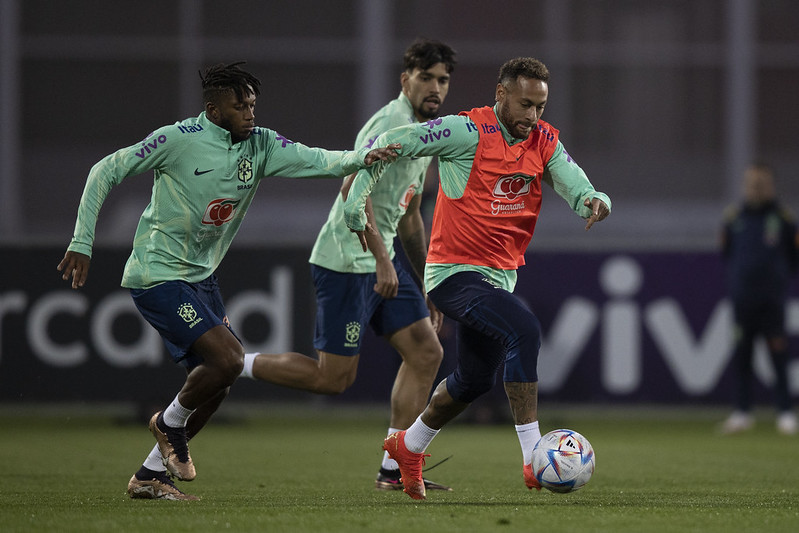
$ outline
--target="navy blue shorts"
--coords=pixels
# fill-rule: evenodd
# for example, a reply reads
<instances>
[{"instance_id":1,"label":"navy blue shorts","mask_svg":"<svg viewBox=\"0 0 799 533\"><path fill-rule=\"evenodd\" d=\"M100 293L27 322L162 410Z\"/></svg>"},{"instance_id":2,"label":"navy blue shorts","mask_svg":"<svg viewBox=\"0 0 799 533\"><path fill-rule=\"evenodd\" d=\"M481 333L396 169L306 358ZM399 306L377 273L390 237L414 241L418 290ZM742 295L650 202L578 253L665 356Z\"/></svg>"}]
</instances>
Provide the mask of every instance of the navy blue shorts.
<instances>
[{"instance_id":1,"label":"navy blue shorts","mask_svg":"<svg viewBox=\"0 0 799 533\"><path fill-rule=\"evenodd\" d=\"M541 329L538 319L522 301L511 293L494 285L480 273L471 271L457 273L449 277L427 294L442 313L456 321L457 367L447 378L447 390L454 399L468 404L493 386L496 374L503 361L505 365L503 379L507 382L537 382L537 360L540 347Z\"/></svg>"},{"instance_id":2,"label":"navy blue shorts","mask_svg":"<svg viewBox=\"0 0 799 533\"><path fill-rule=\"evenodd\" d=\"M191 352L190 346L202 335L213 327L224 324L231 330L219 289L216 276L212 275L204 281L194 284L183 281L168 281L149 289L131 289L130 291L136 306L144 318L158 331L174 361L190 369L202 363L202 358Z\"/></svg>"},{"instance_id":3,"label":"navy blue shorts","mask_svg":"<svg viewBox=\"0 0 799 533\"><path fill-rule=\"evenodd\" d=\"M342 273L311 264L316 292L317 308L314 347L318 350L337 355L353 356L359 354L363 328L368 323L376 334L381 336L393 333L430 315L421 292L411 276L396 258L394 262L399 284L397 297L385 299L373 290L376 280L376 273Z\"/></svg>"}]
</instances>

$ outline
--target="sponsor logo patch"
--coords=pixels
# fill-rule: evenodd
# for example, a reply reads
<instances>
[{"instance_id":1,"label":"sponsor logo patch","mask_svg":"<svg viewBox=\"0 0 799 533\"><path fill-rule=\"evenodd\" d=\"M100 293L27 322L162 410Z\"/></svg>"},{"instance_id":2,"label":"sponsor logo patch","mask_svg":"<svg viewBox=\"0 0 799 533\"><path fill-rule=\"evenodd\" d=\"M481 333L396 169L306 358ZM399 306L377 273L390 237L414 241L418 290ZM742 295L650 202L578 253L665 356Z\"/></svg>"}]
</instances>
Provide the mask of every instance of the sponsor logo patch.
<instances>
[{"instance_id":1,"label":"sponsor logo patch","mask_svg":"<svg viewBox=\"0 0 799 533\"><path fill-rule=\"evenodd\" d=\"M515 175L504 176L498 179L494 186L493 193L494 197L514 200L520 196L527 195L530 191L530 184L535 180L536 175L530 176L522 174L513 174Z\"/></svg>"},{"instance_id":2,"label":"sponsor logo patch","mask_svg":"<svg viewBox=\"0 0 799 533\"><path fill-rule=\"evenodd\" d=\"M294 144L294 142L279 134L276 134L276 141L277 141L281 142L282 146L280 147L284 148L289 144Z\"/></svg>"},{"instance_id":3,"label":"sponsor logo patch","mask_svg":"<svg viewBox=\"0 0 799 533\"><path fill-rule=\"evenodd\" d=\"M136 156L142 158L142 159L167 142L167 138L164 134L155 137L153 133L144 139L141 145L141 149L135 153Z\"/></svg>"},{"instance_id":4,"label":"sponsor logo patch","mask_svg":"<svg viewBox=\"0 0 799 533\"><path fill-rule=\"evenodd\" d=\"M229 199L216 199L209 203L202 218L202 223L210 225L219 226L233 219L239 200Z\"/></svg>"},{"instance_id":5,"label":"sponsor logo patch","mask_svg":"<svg viewBox=\"0 0 799 533\"><path fill-rule=\"evenodd\" d=\"M403 210L407 210L410 202L414 196L416 191L416 184L411 184L405 192L400 200L399 205Z\"/></svg>"}]
</instances>

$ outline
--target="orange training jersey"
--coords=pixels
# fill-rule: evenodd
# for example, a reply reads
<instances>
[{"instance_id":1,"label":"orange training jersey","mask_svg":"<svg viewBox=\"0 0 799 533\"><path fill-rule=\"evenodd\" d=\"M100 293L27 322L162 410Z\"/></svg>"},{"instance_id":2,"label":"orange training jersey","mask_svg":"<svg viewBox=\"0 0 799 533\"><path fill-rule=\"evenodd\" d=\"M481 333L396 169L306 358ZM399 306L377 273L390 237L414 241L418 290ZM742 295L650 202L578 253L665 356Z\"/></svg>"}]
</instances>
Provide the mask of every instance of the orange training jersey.
<instances>
[{"instance_id":1,"label":"orange training jersey","mask_svg":"<svg viewBox=\"0 0 799 533\"><path fill-rule=\"evenodd\" d=\"M510 270L525 264L524 253L532 237L541 205L541 179L544 168L556 148L559 131L540 119L527 139L512 146L506 142L492 106L463 111L474 123L478 130L479 140L470 174L462 197L457 199L447 197L439 185L427 259L427 263L468 264Z\"/></svg>"}]
</instances>

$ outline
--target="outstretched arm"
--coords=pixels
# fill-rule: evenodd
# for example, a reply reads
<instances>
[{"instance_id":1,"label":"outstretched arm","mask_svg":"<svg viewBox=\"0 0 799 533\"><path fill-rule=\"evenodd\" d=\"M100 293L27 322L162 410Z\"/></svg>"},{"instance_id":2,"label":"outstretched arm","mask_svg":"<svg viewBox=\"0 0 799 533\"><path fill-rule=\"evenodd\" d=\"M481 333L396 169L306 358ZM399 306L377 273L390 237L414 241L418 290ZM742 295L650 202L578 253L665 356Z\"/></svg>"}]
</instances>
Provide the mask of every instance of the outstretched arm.
<instances>
[{"instance_id":1,"label":"outstretched arm","mask_svg":"<svg viewBox=\"0 0 799 533\"><path fill-rule=\"evenodd\" d=\"M446 160L463 157L472 158L479 139L478 131L466 116L450 115L422 123L409 124L390 129L379 136L373 145L391 147L395 142L401 146L398 153L399 157L438 156ZM375 185L382 177L387 166L386 162L378 162L356 176L350 193L344 205L344 217L348 227L357 233L364 231L365 225L364 207L366 199Z\"/></svg>"},{"instance_id":2,"label":"outstretched arm","mask_svg":"<svg viewBox=\"0 0 799 533\"><path fill-rule=\"evenodd\" d=\"M611 202L609 197L604 193L595 190L585 173L564 149L562 144L559 140L555 151L545 167L542 180L553 188L557 194L565 200L575 213L587 220L586 230L590 229L593 224L606 218L611 213Z\"/></svg>"},{"instance_id":3,"label":"outstretched arm","mask_svg":"<svg viewBox=\"0 0 799 533\"><path fill-rule=\"evenodd\" d=\"M262 142L267 152L263 167L258 169L259 176L279 176L289 178L339 178L379 162L390 162L396 159L399 145L389 146L385 144L374 144L382 148L371 149L365 148L353 151L339 151L307 146L287 139L273 130L265 130Z\"/></svg>"},{"instance_id":4,"label":"outstretched arm","mask_svg":"<svg viewBox=\"0 0 799 533\"><path fill-rule=\"evenodd\" d=\"M385 147L381 148L373 149L367 153L364 159L364 162L368 167L378 161L388 162L392 162L396 160L398 156L398 152L401 148L400 143L392 143Z\"/></svg>"}]
</instances>

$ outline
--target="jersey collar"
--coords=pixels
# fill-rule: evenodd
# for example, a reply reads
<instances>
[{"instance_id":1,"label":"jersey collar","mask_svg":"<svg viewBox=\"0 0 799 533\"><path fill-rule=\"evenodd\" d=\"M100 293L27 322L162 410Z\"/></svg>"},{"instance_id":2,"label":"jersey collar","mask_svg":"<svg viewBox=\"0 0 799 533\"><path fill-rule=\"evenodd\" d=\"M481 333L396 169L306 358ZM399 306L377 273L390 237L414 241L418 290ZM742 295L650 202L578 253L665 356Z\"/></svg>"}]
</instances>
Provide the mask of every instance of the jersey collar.
<instances>
[{"instance_id":1,"label":"jersey collar","mask_svg":"<svg viewBox=\"0 0 799 533\"><path fill-rule=\"evenodd\" d=\"M207 118L205 111L202 111L198 118L198 122L202 125L201 126L211 132L215 139L224 142L229 146L232 146L232 139L229 131L216 125Z\"/></svg>"},{"instance_id":2,"label":"jersey collar","mask_svg":"<svg viewBox=\"0 0 799 533\"><path fill-rule=\"evenodd\" d=\"M409 123L417 123L418 121L414 113L413 107L408 97L401 91L397 99L406 111L407 111Z\"/></svg>"}]
</instances>

